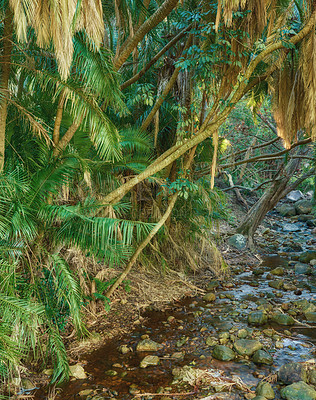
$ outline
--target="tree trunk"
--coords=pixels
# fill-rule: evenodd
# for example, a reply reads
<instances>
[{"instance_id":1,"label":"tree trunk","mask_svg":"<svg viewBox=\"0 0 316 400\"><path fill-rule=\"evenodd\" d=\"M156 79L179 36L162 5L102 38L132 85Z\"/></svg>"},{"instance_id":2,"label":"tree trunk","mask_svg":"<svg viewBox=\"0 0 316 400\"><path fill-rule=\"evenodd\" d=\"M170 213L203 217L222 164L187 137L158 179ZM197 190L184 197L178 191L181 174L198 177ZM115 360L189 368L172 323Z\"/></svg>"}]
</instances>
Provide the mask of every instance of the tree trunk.
<instances>
[{"instance_id":1,"label":"tree trunk","mask_svg":"<svg viewBox=\"0 0 316 400\"><path fill-rule=\"evenodd\" d=\"M58 102L57 110L54 127L53 136L53 143L57 148L60 138L60 129L63 113L64 104L65 100L65 94L63 89L62 92L60 94Z\"/></svg>"},{"instance_id":2,"label":"tree trunk","mask_svg":"<svg viewBox=\"0 0 316 400\"><path fill-rule=\"evenodd\" d=\"M126 81L121 85L120 89L123 90L127 87L131 85L142 77L150 68L152 66L161 58L164 53L165 53L184 36L186 32L190 30L192 28L192 24L185 28L177 35L161 50L151 59L149 63L144 66L140 71L127 81Z\"/></svg>"},{"instance_id":3,"label":"tree trunk","mask_svg":"<svg viewBox=\"0 0 316 400\"><path fill-rule=\"evenodd\" d=\"M181 69L181 67L177 67L174 71L171 77L163 91L156 101L156 102L152 109L145 120L143 122L141 126L141 130L145 131L148 127L166 98L168 94L173 87L176 82ZM183 50L182 54L190 47L192 39L192 35L190 35Z\"/></svg>"},{"instance_id":4,"label":"tree trunk","mask_svg":"<svg viewBox=\"0 0 316 400\"><path fill-rule=\"evenodd\" d=\"M106 296L109 298L113 293L117 287L121 284L128 274L132 268L136 261L138 257L146 246L150 243L151 240L165 223L172 211L178 197L178 193L175 193L172 198L165 213L149 234L138 247L134 253L126 267L123 272L116 281L109 289L106 293Z\"/></svg>"},{"instance_id":5,"label":"tree trunk","mask_svg":"<svg viewBox=\"0 0 316 400\"><path fill-rule=\"evenodd\" d=\"M223 110L216 112L212 109L210 111L199 131L191 138L179 145L174 145L160 156L142 172L110 193L102 199L101 204L107 206L115 203L122 199L134 186L165 168L196 145L202 142L219 128L226 119L238 101L253 87L252 82L257 81L257 77L251 80L254 71L258 64L270 54L280 49L284 48L284 42L281 40L267 46L259 55L252 59L243 76L242 80L237 86L231 97L230 101ZM302 40L314 28L314 24L315 11L303 29L289 40L289 43L295 44ZM276 69L271 69L265 75L265 79L271 73ZM273 65L277 68L275 64Z\"/></svg>"},{"instance_id":6,"label":"tree trunk","mask_svg":"<svg viewBox=\"0 0 316 400\"><path fill-rule=\"evenodd\" d=\"M3 37L2 41L3 45L2 49L1 66L0 91L1 95L0 100L0 172L4 171L3 170L4 164L5 140L8 100L6 96L9 96L9 79L11 68L11 54L13 45L12 44L13 25L12 24L12 15L11 11L8 5L7 9L6 14L4 21Z\"/></svg>"},{"instance_id":7,"label":"tree trunk","mask_svg":"<svg viewBox=\"0 0 316 400\"><path fill-rule=\"evenodd\" d=\"M154 14L143 23L133 36L129 37L124 44L123 44L117 57L115 57L114 64L115 69L119 69L127 59L133 51L139 42L143 39L145 35L167 17L170 13L178 4L178 0L165 0L165 2L158 8Z\"/></svg>"},{"instance_id":8,"label":"tree trunk","mask_svg":"<svg viewBox=\"0 0 316 400\"><path fill-rule=\"evenodd\" d=\"M254 234L268 212L276 206L279 201L291 191L295 189L302 181L302 178L297 179L292 185L288 185L290 179L295 171L299 166L301 161L298 157L291 160L288 164L265 192L249 211L242 222L239 226L236 231L248 237L250 247L253 248L253 238ZM309 173L304 178L305 180Z\"/></svg>"},{"instance_id":9,"label":"tree trunk","mask_svg":"<svg viewBox=\"0 0 316 400\"><path fill-rule=\"evenodd\" d=\"M83 117L82 116L78 122L73 122L64 135L55 146L54 150L53 151L53 155L54 157L58 157L62 151L64 151L76 132L80 126L83 119Z\"/></svg>"}]
</instances>

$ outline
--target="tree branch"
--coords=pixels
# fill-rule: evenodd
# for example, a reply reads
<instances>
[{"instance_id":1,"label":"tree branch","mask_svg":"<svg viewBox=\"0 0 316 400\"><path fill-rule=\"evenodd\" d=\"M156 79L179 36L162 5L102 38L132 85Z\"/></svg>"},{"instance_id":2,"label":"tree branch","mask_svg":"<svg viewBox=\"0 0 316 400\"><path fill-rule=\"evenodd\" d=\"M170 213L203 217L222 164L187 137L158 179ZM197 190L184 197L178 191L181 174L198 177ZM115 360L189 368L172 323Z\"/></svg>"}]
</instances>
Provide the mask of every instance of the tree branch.
<instances>
[{"instance_id":1,"label":"tree branch","mask_svg":"<svg viewBox=\"0 0 316 400\"><path fill-rule=\"evenodd\" d=\"M184 143L173 146L159 157L141 173L136 177L130 180L104 197L102 204L106 206L114 203L118 201L128 193L133 187L149 177L162 170L190 149L203 141L215 132L220 127L232 110L237 102L244 96L247 83L251 77L257 65L268 55L272 52L284 46L282 40L269 46L255 58L250 63L244 75L243 79L232 96L229 103L217 116L213 115L213 121L209 122L207 118L204 123L196 134L196 135L185 141ZM296 35L291 38L290 42L294 44L297 43L305 37L313 28L316 11L314 11L310 19L304 28ZM213 110L210 111L212 114Z\"/></svg>"},{"instance_id":2,"label":"tree branch","mask_svg":"<svg viewBox=\"0 0 316 400\"><path fill-rule=\"evenodd\" d=\"M178 34L162 49L152 58L150 62L143 67L140 71L131 78L123 83L119 89L123 90L137 81L159 60L161 56L165 53L184 36L186 32L187 32L192 28L192 24L185 28Z\"/></svg>"},{"instance_id":3,"label":"tree branch","mask_svg":"<svg viewBox=\"0 0 316 400\"><path fill-rule=\"evenodd\" d=\"M143 122L141 126L141 130L146 130L148 126L149 126L155 115L158 110L163 103L168 94L174 85L180 72L181 68L182 67L177 67L174 71L171 77L163 91L156 101L156 102L152 109L145 120ZM183 50L182 55L188 49L191 43L192 39L192 35L190 35Z\"/></svg>"},{"instance_id":4,"label":"tree branch","mask_svg":"<svg viewBox=\"0 0 316 400\"><path fill-rule=\"evenodd\" d=\"M282 155L287 153L297 146L307 144L311 142L311 138L307 138L309 139L302 140L292 145L291 148L278 152L265 155L261 155L251 158L237 162L229 164L220 165L220 168L228 168L237 166L246 163L248 163L256 161L268 160L270 159L277 158Z\"/></svg>"},{"instance_id":5,"label":"tree branch","mask_svg":"<svg viewBox=\"0 0 316 400\"><path fill-rule=\"evenodd\" d=\"M179 0L165 0L163 4L156 10L156 12L141 25L134 35L130 36L125 42L120 49L120 53L115 57L114 62L114 67L117 71L128 58L137 45L144 37L147 33L162 21L163 21L177 5Z\"/></svg>"}]
</instances>

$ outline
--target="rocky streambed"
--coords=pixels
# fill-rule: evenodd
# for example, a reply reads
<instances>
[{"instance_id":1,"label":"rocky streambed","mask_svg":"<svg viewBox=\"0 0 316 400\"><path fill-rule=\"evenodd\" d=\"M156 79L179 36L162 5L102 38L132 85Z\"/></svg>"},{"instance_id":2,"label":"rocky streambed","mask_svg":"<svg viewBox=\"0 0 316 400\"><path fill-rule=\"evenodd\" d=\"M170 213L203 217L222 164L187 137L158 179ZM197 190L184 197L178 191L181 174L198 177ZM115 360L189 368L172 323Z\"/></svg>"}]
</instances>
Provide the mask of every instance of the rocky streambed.
<instances>
[{"instance_id":1,"label":"rocky streambed","mask_svg":"<svg viewBox=\"0 0 316 400\"><path fill-rule=\"evenodd\" d=\"M309 219L291 215L281 219L279 213L272 213L258 240L263 252L259 257L262 262L232 266L231 277L222 281L213 279L206 282L206 294L200 297L188 298L170 305L163 311L148 310L137 322L135 330L128 336L109 342L98 350L84 356L74 371L72 380L63 388L60 399L80 399L92 400L115 399L119 400L130 399L250 399L262 400L267 399L308 400L316 399L316 243L315 228Z\"/></svg>"}]
</instances>

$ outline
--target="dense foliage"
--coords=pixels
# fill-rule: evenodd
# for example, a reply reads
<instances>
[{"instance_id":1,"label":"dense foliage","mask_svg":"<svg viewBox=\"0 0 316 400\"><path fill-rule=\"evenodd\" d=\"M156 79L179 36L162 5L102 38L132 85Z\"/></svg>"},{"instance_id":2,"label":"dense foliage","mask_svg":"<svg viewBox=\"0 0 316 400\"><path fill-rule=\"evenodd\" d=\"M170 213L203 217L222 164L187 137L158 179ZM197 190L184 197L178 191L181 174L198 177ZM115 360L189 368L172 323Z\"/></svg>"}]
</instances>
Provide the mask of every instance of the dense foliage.
<instances>
[{"instance_id":1,"label":"dense foliage","mask_svg":"<svg viewBox=\"0 0 316 400\"><path fill-rule=\"evenodd\" d=\"M278 131L288 150L282 148L279 140L277 150L284 158L297 141L307 144L315 137L316 115L316 72L315 3L307 0L292 2L235 1L205 2L168 0L160 1L68 1L0 0L1 69L0 95L0 376L6 380L16 375L22 364L36 361L41 368L48 362L54 366L53 381L66 380L69 372L62 335L72 325L80 337L87 334L84 322L84 310L97 299L110 303L105 291L111 283L73 269L67 261L67 249L74 248L102 264L104 268L130 266L157 232L160 250L154 255L147 248L139 258L144 264L158 257L162 265L173 263L166 243L180 238L195 247L197 237L209 241L214 221L227 217L224 193L213 187L216 172L228 171L235 183L252 188L273 178L280 165L276 162L271 164L268 171L264 160L259 160L245 180L245 169L235 169L236 164L244 154L248 158L263 154L256 145L274 140ZM313 169L313 155L308 152L309 162L304 168ZM82 280L93 288L88 295L83 289ZM263 103L265 107L258 125L258 114ZM186 253L188 264L193 260ZM274 128L273 113L277 124Z\"/></svg>"}]
</instances>

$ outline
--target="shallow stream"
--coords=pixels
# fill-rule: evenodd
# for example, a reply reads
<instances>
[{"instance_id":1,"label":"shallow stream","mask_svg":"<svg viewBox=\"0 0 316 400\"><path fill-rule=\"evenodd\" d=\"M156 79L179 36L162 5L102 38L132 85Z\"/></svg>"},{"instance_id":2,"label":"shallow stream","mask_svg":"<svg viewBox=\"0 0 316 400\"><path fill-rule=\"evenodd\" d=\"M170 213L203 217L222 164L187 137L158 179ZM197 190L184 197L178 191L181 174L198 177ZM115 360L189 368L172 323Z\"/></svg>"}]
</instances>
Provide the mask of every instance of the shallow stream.
<instances>
[{"instance_id":1,"label":"shallow stream","mask_svg":"<svg viewBox=\"0 0 316 400\"><path fill-rule=\"evenodd\" d=\"M174 397L184 399L196 399L208 395L209 391L196 387L172 385L173 379L172 369L186 365L202 369L217 368L223 371L226 376L238 375L248 387L254 387L263 378L275 373L280 366L289 362L299 362L315 358L316 334L316 323L306 323L304 313L300 312L296 300L302 305L305 300L316 305L316 266L301 274L295 271L295 264L301 252L285 252L289 243L299 243L303 250L315 249L316 237L304 223L296 223L297 231L291 232L282 229L282 225L277 219L275 225L264 236L266 254L261 255L262 263L258 266L235 267L230 279L221 283L215 290L216 300L212 302L203 301L203 297L189 298L172 304L164 312L149 311L144 315L143 324L129 335L118 340L109 341L106 345L91 353L84 356L85 363L84 368L89 378L85 380L73 380L65 386L59 398L64 400L79 398L79 393L84 393L84 397L91 391L90 398L99 394L104 399L115 399L119 400L132 399L136 396L141 399L141 393L166 393L165 398L173 398L171 393L183 393L196 390L196 394ZM273 357L273 365L257 365L248 357L238 357L236 361L225 362L216 360L212 355L213 346L206 344L207 337L215 338L221 345L238 338L238 331L243 328L247 329L251 338L257 338L264 345L264 349ZM270 320L267 324L259 326L250 325L247 321L248 314L258 308L272 314L279 311L292 315L295 319L295 324L291 326L280 325ZM148 338L163 345L162 349L153 353L136 351L136 344L144 338ZM159 356L159 364L145 368L139 368L141 360L148 354ZM236 391L218 399L244 399L244 393ZM278 289L268 286L271 281L283 280L282 288ZM284 270L282 276L271 275L271 270L281 266ZM124 354L119 350L123 344L132 351ZM269 254L276 245L279 249L278 253ZM164 398L147 395L143 399ZM288 290L284 290L284 283L289 285Z\"/></svg>"}]
</instances>

